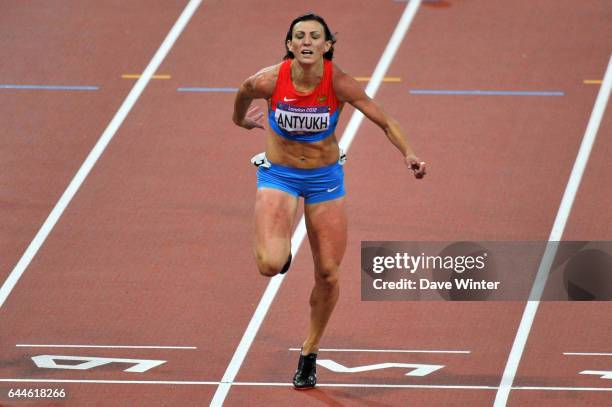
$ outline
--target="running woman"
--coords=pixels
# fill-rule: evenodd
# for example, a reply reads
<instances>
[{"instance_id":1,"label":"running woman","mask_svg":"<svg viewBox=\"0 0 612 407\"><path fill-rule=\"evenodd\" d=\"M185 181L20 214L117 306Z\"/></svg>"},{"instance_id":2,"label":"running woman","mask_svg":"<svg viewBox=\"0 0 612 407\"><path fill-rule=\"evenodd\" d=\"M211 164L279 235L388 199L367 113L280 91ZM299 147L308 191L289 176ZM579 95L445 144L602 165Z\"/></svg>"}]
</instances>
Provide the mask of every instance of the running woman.
<instances>
[{"instance_id":1,"label":"running woman","mask_svg":"<svg viewBox=\"0 0 612 407\"><path fill-rule=\"evenodd\" d=\"M302 345L298 366L293 379L294 387L298 389L313 388L316 384L316 357L320 341L339 296L339 268L345 251L347 239L347 226L343 164L346 158L339 148L335 133L336 126L344 104L348 102L381 128L389 140L400 152L407 167L418 180L425 175L425 163L415 156L400 125L367 95L354 78L344 72L332 62L335 39L323 18L315 14L306 14L292 20L285 41L286 55L281 63L263 69L244 81L238 91L235 101L233 120L235 124L246 129L264 129L264 112L257 107L249 109L253 99L266 99L268 107L267 112L268 125L266 150L251 160L257 167L257 189L255 207L255 238L254 249L258 269L262 275L270 277L287 272L291 263L291 235L300 196L304 198L304 213L307 232L313 256L315 282L309 299L311 310L308 334Z\"/></svg>"}]
</instances>

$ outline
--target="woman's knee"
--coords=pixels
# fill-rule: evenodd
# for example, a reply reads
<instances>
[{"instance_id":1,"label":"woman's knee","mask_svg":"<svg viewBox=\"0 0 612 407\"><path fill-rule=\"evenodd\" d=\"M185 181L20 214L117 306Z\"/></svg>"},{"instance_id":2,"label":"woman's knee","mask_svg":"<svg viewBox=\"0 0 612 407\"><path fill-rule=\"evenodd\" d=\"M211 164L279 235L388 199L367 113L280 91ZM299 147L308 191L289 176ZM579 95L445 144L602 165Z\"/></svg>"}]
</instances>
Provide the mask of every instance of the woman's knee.
<instances>
[{"instance_id":1,"label":"woman's knee","mask_svg":"<svg viewBox=\"0 0 612 407\"><path fill-rule=\"evenodd\" d=\"M268 277L272 277L280 273L287 262L287 257L283 258L278 256L268 256L262 253L256 253L256 258L258 270L261 275Z\"/></svg>"},{"instance_id":2,"label":"woman's knee","mask_svg":"<svg viewBox=\"0 0 612 407\"><path fill-rule=\"evenodd\" d=\"M322 265L316 268L315 275L315 282L320 286L327 288L334 288L338 284L339 278L339 265L334 263L329 263L331 264Z\"/></svg>"}]
</instances>

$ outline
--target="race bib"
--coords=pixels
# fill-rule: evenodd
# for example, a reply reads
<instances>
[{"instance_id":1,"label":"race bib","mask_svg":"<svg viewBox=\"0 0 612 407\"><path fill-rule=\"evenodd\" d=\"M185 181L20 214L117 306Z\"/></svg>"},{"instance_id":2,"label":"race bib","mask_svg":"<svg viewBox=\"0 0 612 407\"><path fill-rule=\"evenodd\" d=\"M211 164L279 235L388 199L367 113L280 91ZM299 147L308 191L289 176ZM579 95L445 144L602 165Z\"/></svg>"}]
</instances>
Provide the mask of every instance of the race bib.
<instances>
[{"instance_id":1,"label":"race bib","mask_svg":"<svg viewBox=\"0 0 612 407\"><path fill-rule=\"evenodd\" d=\"M277 124L281 129L291 132L319 132L327 130L330 124L330 120L329 107L325 106L303 107L294 106L281 103L277 103L274 117Z\"/></svg>"}]
</instances>

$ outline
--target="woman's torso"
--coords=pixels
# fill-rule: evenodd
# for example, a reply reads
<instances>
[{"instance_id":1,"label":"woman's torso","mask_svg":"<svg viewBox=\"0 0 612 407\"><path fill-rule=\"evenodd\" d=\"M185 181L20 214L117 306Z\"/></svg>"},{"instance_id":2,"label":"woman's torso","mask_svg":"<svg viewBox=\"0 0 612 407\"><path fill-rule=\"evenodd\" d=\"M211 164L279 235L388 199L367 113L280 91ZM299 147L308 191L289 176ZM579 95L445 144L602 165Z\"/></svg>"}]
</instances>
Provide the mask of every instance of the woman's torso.
<instances>
[{"instance_id":1,"label":"woman's torso","mask_svg":"<svg viewBox=\"0 0 612 407\"><path fill-rule=\"evenodd\" d=\"M324 60L323 71L319 82L308 88L296 87L291 76L291 66L292 60L286 60L278 66L275 89L272 95L268 100L268 110L269 132L266 153L269 160L275 163L298 168L314 168L330 164L338 160L338 145L335 136L335 128L343 105L338 99L333 88L333 65L331 61Z\"/></svg>"}]
</instances>

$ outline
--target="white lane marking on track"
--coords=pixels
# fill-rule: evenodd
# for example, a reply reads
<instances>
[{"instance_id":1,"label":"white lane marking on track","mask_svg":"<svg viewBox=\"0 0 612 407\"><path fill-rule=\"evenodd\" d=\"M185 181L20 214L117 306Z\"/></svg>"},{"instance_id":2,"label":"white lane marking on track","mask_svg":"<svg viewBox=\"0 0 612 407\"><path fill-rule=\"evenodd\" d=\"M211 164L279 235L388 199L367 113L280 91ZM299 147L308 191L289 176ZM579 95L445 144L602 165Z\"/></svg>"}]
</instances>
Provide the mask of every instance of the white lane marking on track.
<instances>
[{"instance_id":1,"label":"white lane marking on track","mask_svg":"<svg viewBox=\"0 0 612 407\"><path fill-rule=\"evenodd\" d=\"M38 355L31 358L37 367L45 369L59 369L82 370L88 370L113 363L133 364L133 366L124 370L125 372L142 373L168 362L164 360L136 359L83 356L59 355ZM67 361L71 362L78 361L83 362L78 364L64 364L60 361Z\"/></svg>"},{"instance_id":2,"label":"white lane marking on track","mask_svg":"<svg viewBox=\"0 0 612 407\"><path fill-rule=\"evenodd\" d=\"M223 382L209 381L153 381L131 380L91 380L69 379L37 379L15 378L0 379L0 383L69 383L92 384L129 384L162 385L218 385ZM321 387L369 388L422 389L447 389L470 390L497 390L498 386L474 385L413 385L383 384L369 384L365 383L361 384L349 383L322 383L316 386ZM512 388L513 390L552 391L597 391L612 392L612 387L558 387L550 386L546 387L540 386L517 386ZM232 385L239 386L258 386L281 387L292 387L293 383L271 382L233 382Z\"/></svg>"},{"instance_id":3,"label":"white lane marking on track","mask_svg":"<svg viewBox=\"0 0 612 407\"><path fill-rule=\"evenodd\" d=\"M162 346L146 345L142 346L134 345L72 345L62 344L64 345L56 344L15 344L16 347L48 348L97 348L120 349L162 349L185 350L192 350L197 349L197 347L189 346Z\"/></svg>"},{"instance_id":4,"label":"white lane marking on track","mask_svg":"<svg viewBox=\"0 0 612 407\"><path fill-rule=\"evenodd\" d=\"M423 353L446 354L469 354L472 352L469 350L405 350L383 349L348 349L326 348L320 348L318 352L361 352L384 353ZM301 351L301 348L289 348L289 351Z\"/></svg>"},{"instance_id":5,"label":"white lane marking on track","mask_svg":"<svg viewBox=\"0 0 612 407\"><path fill-rule=\"evenodd\" d=\"M612 371L601 371L589 370L585 370L580 372L580 374L589 375L595 375L600 376L601 379L612 379Z\"/></svg>"},{"instance_id":6,"label":"white lane marking on track","mask_svg":"<svg viewBox=\"0 0 612 407\"><path fill-rule=\"evenodd\" d=\"M506 405L513 382L525 347L554 258L565 227L578 189L602 120L612 87L612 55L608 64L603 82L597 97L579 150L548 240L549 242L544 253L530 293L530 299L526 305L514 340L494 403L494 407L502 407Z\"/></svg>"},{"instance_id":7,"label":"white lane marking on track","mask_svg":"<svg viewBox=\"0 0 612 407\"><path fill-rule=\"evenodd\" d=\"M350 367L341 364L329 359L321 359L316 361L317 365L324 367L329 370L340 373L357 373L369 371L393 368L406 368L413 369L404 375L406 376L417 376L422 377L430 374L445 367L444 365L419 364L409 363L402 363L390 362Z\"/></svg>"},{"instance_id":8,"label":"white lane marking on track","mask_svg":"<svg viewBox=\"0 0 612 407\"><path fill-rule=\"evenodd\" d=\"M211 406L221 406L224 401L254 339L286 274L274 276L268 284L264 293L222 378L221 383L217 389L211 402ZM421 0L412 0L406 7L376 67L371 79L366 88L366 92L370 97L374 97L398 48L406 33L419 7ZM346 152L355 136L363 117L362 113L356 110L351 117L338 146ZM305 221L303 215L292 237L292 245L291 252L295 257L306 234Z\"/></svg>"},{"instance_id":9,"label":"white lane marking on track","mask_svg":"<svg viewBox=\"0 0 612 407\"><path fill-rule=\"evenodd\" d=\"M586 356L612 356L612 353L596 353L576 352L564 352L563 355L567 355Z\"/></svg>"},{"instance_id":10,"label":"white lane marking on track","mask_svg":"<svg viewBox=\"0 0 612 407\"><path fill-rule=\"evenodd\" d=\"M142 74L103 133L98 141L87 157L24 253L0 289L0 308L2 306L52 230L97 161L123 122L154 74L174 44L176 40L200 4L202 0L191 0L188 4L166 37Z\"/></svg>"}]
</instances>

